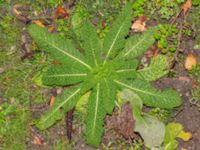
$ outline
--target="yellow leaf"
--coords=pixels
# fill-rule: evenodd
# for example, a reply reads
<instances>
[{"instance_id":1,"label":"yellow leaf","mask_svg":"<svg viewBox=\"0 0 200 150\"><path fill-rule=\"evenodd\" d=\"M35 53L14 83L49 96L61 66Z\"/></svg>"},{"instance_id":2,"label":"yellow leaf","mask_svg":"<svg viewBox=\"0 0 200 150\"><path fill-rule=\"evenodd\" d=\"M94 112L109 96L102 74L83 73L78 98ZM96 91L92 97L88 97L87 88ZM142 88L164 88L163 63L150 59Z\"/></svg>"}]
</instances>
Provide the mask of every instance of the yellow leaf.
<instances>
[{"instance_id":1,"label":"yellow leaf","mask_svg":"<svg viewBox=\"0 0 200 150\"><path fill-rule=\"evenodd\" d=\"M177 138L178 137L185 141L188 141L192 138L192 134L190 132L186 132L182 131L178 134Z\"/></svg>"}]
</instances>

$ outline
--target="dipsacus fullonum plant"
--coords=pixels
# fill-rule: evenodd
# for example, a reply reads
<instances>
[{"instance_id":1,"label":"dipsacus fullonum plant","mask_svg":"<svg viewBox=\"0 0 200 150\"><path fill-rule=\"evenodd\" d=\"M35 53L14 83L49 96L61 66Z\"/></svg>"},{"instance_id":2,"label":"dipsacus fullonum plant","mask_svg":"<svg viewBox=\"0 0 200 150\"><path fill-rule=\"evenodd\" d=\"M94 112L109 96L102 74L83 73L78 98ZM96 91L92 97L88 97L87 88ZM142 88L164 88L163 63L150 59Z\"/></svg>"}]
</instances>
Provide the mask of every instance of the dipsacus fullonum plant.
<instances>
[{"instance_id":1,"label":"dipsacus fullonum plant","mask_svg":"<svg viewBox=\"0 0 200 150\"><path fill-rule=\"evenodd\" d=\"M79 39L80 45L84 52L78 51L69 39L65 39L56 34L49 33L46 28L42 28L36 25L31 25L29 28L29 33L40 49L48 52L51 57L59 63L50 65L46 71L42 73L42 81L44 85L53 86L71 86L70 88L65 90L61 96L57 97L53 106L49 111L44 114L37 124L37 127L41 129L46 129L62 118L66 112L70 110L75 106L82 95L91 90L91 93L87 103L87 111L85 135L86 135L86 142L91 145L96 146L100 144L103 131L104 119L107 114L111 114L115 106L116 95L117 91L124 88L129 89L138 95L146 106L165 108L171 108L179 106L181 104L181 100L178 94L174 90L170 89L163 91L155 89L149 82L159 78L167 73L167 59L163 56L158 56L152 59L150 65L140 70L137 70L138 62L137 58L143 54L154 42L154 37L153 35L157 28L152 28L141 34L137 34L127 38L132 18L132 3L127 3L124 7L121 12L113 23L111 28L102 42L98 37L95 28L90 21L84 21L80 28L76 29L76 34ZM61 107L63 111L59 111Z\"/></svg>"}]
</instances>

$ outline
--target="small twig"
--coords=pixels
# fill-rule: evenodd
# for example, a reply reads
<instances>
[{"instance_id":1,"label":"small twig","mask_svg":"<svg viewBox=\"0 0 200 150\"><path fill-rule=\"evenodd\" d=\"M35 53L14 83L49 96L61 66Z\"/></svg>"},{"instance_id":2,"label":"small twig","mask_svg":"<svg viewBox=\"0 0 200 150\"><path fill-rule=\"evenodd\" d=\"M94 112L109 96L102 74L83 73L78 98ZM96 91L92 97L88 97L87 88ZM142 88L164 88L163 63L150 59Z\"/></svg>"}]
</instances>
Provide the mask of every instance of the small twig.
<instances>
[{"instance_id":1,"label":"small twig","mask_svg":"<svg viewBox=\"0 0 200 150\"><path fill-rule=\"evenodd\" d=\"M67 138L69 139L70 142L72 138L72 133L73 119L74 108L72 109L68 112L67 111L65 118L66 126L67 132L66 130L67 134Z\"/></svg>"}]
</instances>

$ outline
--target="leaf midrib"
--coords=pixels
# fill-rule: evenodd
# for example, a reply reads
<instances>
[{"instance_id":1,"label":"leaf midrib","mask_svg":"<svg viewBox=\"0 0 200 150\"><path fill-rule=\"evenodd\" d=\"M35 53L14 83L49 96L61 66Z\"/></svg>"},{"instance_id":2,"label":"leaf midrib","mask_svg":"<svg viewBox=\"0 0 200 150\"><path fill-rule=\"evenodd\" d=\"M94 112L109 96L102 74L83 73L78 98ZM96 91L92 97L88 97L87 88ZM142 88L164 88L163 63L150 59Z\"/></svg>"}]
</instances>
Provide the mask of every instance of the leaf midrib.
<instances>
[{"instance_id":1,"label":"leaf midrib","mask_svg":"<svg viewBox=\"0 0 200 150\"><path fill-rule=\"evenodd\" d=\"M50 75L45 76L47 77L76 77L87 76L87 74L85 73L81 73L83 74L62 74Z\"/></svg>"},{"instance_id":2,"label":"leaf midrib","mask_svg":"<svg viewBox=\"0 0 200 150\"><path fill-rule=\"evenodd\" d=\"M97 87L97 92L96 99L95 103L96 101L95 106L95 112L93 126L92 131L92 135L94 135L95 131L95 129L94 129L96 126L97 115L99 103L99 91L100 85L98 82Z\"/></svg>"}]
</instances>

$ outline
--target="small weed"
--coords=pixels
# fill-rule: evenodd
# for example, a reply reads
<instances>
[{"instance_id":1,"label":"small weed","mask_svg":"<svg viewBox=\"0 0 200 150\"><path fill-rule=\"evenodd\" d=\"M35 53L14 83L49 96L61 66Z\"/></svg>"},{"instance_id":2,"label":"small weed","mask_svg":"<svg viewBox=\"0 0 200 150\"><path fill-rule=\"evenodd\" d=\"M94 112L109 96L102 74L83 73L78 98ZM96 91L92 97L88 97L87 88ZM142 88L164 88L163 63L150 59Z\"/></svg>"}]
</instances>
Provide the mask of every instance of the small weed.
<instances>
[{"instance_id":1,"label":"small weed","mask_svg":"<svg viewBox=\"0 0 200 150\"><path fill-rule=\"evenodd\" d=\"M50 4L54 6L61 5L63 2L63 0L49 0L49 4Z\"/></svg>"},{"instance_id":2,"label":"small weed","mask_svg":"<svg viewBox=\"0 0 200 150\"><path fill-rule=\"evenodd\" d=\"M191 71L189 73L194 77L200 82L200 63L199 63L194 67L193 67Z\"/></svg>"},{"instance_id":3,"label":"small weed","mask_svg":"<svg viewBox=\"0 0 200 150\"><path fill-rule=\"evenodd\" d=\"M172 0L174 1L166 0L157 0L153 1L149 0L136 0L134 4L134 16L136 17L146 15L144 16L152 17L152 15L156 15L160 17L159 18L168 20L177 13L178 13L179 9L179 6L185 1L183 0Z\"/></svg>"},{"instance_id":4,"label":"small weed","mask_svg":"<svg viewBox=\"0 0 200 150\"><path fill-rule=\"evenodd\" d=\"M145 8L144 10L144 8L146 4L147 0L139 0L135 1L133 8L134 10L134 16L136 17L144 15Z\"/></svg>"},{"instance_id":5,"label":"small weed","mask_svg":"<svg viewBox=\"0 0 200 150\"><path fill-rule=\"evenodd\" d=\"M138 140L137 142L135 139L134 144L134 148L130 148L129 150L142 150L142 149L144 145L145 144L141 141L143 140Z\"/></svg>"},{"instance_id":6,"label":"small weed","mask_svg":"<svg viewBox=\"0 0 200 150\"><path fill-rule=\"evenodd\" d=\"M159 32L155 34L155 39L157 40L158 44L158 48L160 48L162 53L165 54L170 53L174 53L176 50L177 40L176 36L177 34L177 30L176 26L167 24L162 24L164 25L159 25Z\"/></svg>"},{"instance_id":7,"label":"small weed","mask_svg":"<svg viewBox=\"0 0 200 150\"><path fill-rule=\"evenodd\" d=\"M157 108L155 108L151 110L150 113L150 114L154 116L163 122L167 123L169 120L171 116L171 112L168 110Z\"/></svg>"},{"instance_id":8,"label":"small weed","mask_svg":"<svg viewBox=\"0 0 200 150\"><path fill-rule=\"evenodd\" d=\"M68 25L68 21L65 19L60 19L59 21L58 19L57 31L60 35L64 37L69 30Z\"/></svg>"},{"instance_id":9,"label":"small weed","mask_svg":"<svg viewBox=\"0 0 200 150\"><path fill-rule=\"evenodd\" d=\"M200 110L200 86L197 87L191 90L192 96L192 98L190 100L191 104L193 104L199 107Z\"/></svg>"}]
</instances>

